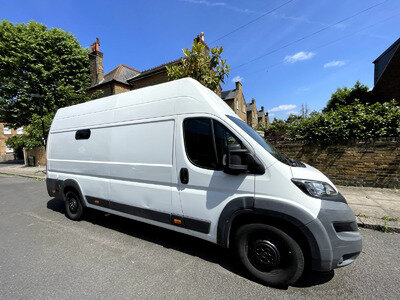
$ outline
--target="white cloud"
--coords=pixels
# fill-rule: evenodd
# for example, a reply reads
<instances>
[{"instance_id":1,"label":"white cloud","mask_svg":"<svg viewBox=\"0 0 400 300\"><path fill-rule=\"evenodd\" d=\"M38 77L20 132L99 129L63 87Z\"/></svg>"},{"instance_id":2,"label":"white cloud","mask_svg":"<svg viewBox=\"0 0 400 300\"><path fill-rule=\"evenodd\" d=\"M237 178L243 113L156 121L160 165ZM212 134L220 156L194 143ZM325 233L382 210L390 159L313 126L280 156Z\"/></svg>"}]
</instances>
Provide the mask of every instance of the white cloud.
<instances>
[{"instance_id":1,"label":"white cloud","mask_svg":"<svg viewBox=\"0 0 400 300\"><path fill-rule=\"evenodd\" d=\"M271 117L275 116L275 114L273 113L268 113L268 116Z\"/></svg>"},{"instance_id":2,"label":"white cloud","mask_svg":"<svg viewBox=\"0 0 400 300\"><path fill-rule=\"evenodd\" d=\"M200 4L208 6L226 6L226 3L224 2L212 2L204 0L182 0L180 1L196 4Z\"/></svg>"},{"instance_id":3,"label":"white cloud","mask_svg":"<svg viewBox=\"0 0 400 300\"><path fill-rule=\"evenodd\" d=\"M301 51L293 55L288 55L284 58L284 62L289 63L294 63L298 61L301 61L310 59L316 54L313 52L307 52Z\"/></svg>"},{"instance_id":4,"label":"white cloud","mask_svg":"<svg viewBox=\"0 0 400 300\"><path fill-rule=\"evenodd\" d=\"M292 110L291 111L287 111L286 114L290 115L291 114L297 115L300 113L298 111Z\"/></svg>"},{"instance_id":5,"label":"white cloud","mask_svg":"<svg viewBox=\"0 0 400 300\"><path fill-rule=\"evenodd\" d=\"M339 61L332 61L325 64L324 63L324 68L335 67L340 67L345 65L346 64L345 61L341 61L337 60Z\"/></svg>"},{"instance_id":6,"label":"white cloud","mask_svg":"<svg viewBox=\"0 0 400 300\"><path fill-rule=\"evenodd\" d=\"M224 7L228 9L244 13L253 13L255 12L246 8L242 8L234 6L229 5L225 2L215 2L204 0L179 0L181 1L194 4L198 4L207 6L212 7L217 7L215 6Z\"/></svg>"},{"instance_id":7,"label":"white cloud","mask_svg":"<svg viewBox=\"0 0 400 300\"><path fill-rule=\"evenodd\" d=\"M297 89L297 93L305 92L310 90L310 87L302 87Z\"/></svg>"},{"instance_id":8,"label":"white cloud","mask_svg":"<svg viewBox=\"0 0 400 300\"><path fill-rule=\"evenodd\" d=\"M233 84L234 83L238 81L241 82L245 79L244 78L238 75L233 78L232 79Z\"/></svg>"},{"instance_id":9,"label":"white cloud","mask_svg":"<svg viewBox=\"0 0 400 300\"><path fill-rule=\"evenodd\" d=\"M286 104L284 105L280 105L269 110L267 111L270 112L274 112L283 111L292 110L296 108L296 105L292 104Z\"/></svg>"}]
</instances>

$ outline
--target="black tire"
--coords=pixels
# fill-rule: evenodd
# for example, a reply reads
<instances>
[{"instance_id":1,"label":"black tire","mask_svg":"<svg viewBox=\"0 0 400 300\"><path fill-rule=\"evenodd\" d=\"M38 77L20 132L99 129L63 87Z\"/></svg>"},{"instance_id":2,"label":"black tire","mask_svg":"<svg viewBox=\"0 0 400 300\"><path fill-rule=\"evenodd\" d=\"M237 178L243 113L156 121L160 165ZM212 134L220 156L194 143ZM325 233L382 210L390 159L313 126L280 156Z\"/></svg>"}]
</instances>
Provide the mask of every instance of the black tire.
<instances>
[{"instance_id":1,"label":"black tire","mask_svg":"<svg viewBox=\"0 0 400 300\"><path fill-rule=\"evenodd\" d=\"M84 211L84 208L82 204L81 200L79 196L76 192L72 191L68 191L65 195L65 213L66 215L69 219L77 221L82 219Z\"/></svg>"},{"instance_id":2,"label":"black tire","mask_svg":"<svg viewBox=\"0 0 400 300\"><path fill-rule=\"evenodd\" d=\"M285 286L293 284L300 278L304 270L305 262L303 252L300 246L293 238L283 231L275 227L264 224L248 224L239 228L235 236L235 247L241 261L245 268L256 278L271 286Z\"/></svg>"}]
</instances>

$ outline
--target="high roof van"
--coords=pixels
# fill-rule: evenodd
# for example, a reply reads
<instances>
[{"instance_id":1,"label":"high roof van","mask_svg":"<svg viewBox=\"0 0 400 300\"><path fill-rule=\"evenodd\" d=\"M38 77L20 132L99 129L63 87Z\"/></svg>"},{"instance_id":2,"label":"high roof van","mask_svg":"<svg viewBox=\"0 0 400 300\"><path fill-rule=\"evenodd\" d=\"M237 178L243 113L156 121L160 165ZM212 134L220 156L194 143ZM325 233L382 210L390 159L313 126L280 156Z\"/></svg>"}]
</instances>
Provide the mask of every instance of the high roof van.
<instances>
[{"instance_id":1,"label":"high roof van","mask_svg":"<svg viewBox=\"0 0 400 300\"><path fill-rule=\"evenodd\" d=\"M333 183L322 173L309 165L287 158L235 115L226 103L213 92L192 79L186 78L58 109L49 132L47 147L47 189L50 196L62 198L65 202L66 216L73 220L81 219L86 209L90 208L155 225L200 238L236 251L241 262L252 275L270 285L290 285L297 281L307 267L322 272L351 264L361 252L362 244L354 214Z\"/></svg>"}]
</instances>

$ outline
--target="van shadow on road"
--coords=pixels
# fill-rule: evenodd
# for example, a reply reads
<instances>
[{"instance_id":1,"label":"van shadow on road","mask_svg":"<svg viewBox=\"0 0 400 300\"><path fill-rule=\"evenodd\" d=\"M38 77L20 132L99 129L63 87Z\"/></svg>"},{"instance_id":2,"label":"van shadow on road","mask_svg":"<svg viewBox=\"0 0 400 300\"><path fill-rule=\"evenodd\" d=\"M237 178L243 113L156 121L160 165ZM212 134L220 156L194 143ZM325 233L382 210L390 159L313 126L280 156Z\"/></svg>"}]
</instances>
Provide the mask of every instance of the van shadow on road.
<instances>
[{"instance_id":1,"label":"van shadow on road","mask_svg":"<svg viewBox=\"0 0 400 300\"><path fill-rule=\"evenodd\" d=\"M189 255L198 257L212 263L218 264L227 270L234 273L239 276L263 285L263 283L252 277L241 267L236 257L232 251L206 241L183 234L141 222L91 209L90 209L83 220L91 223L129 235L133 237L157 244L167 248L182 252ZM309 287L326 283L332 279L334 275L334 271L322 273L318 272L308 272L294 287ZM59 199L53 198L47 202L47 208L59 213L65 214L64 202ZM281 287L281 289L287 289L287 287Z\"/></svg>"}]
</instances>

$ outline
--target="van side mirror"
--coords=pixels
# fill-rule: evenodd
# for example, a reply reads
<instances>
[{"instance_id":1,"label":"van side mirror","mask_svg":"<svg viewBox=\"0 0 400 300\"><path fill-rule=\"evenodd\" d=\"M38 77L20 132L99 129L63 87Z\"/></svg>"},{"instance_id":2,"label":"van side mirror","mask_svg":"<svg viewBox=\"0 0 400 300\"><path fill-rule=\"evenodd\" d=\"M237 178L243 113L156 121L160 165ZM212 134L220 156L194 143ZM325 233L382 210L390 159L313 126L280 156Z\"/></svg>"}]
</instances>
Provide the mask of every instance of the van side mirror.
<instances>
[{"instance_id":1,"label":"van side mirror","mask_svg":"<svg viewBox=\"0 0 400 300\"><path fill-rule=\"evenodd\" d=\"M257 158L251 153L246 149L242 149L240 144L230 144L226 150L226 154L224 155L223 162L224 169L223 170L226 174L237 175L242 173L261 174L265 174L265 168Z\"/></svg>"},{"instance_id":2,"label":"van side mirror","mask_svg":"<svg viewBox=\"0 0 400 300\"><path fill-rule=\"evenodd\" d=\"M247 172L248 168L247 164L245 164L245 154L249 151L246 149L242 149L240 145L241 144L232 144L227 147L226 152L224 156L224 172L228 174L236 175L238 174Z\"/></svg>"}]
</instances>

